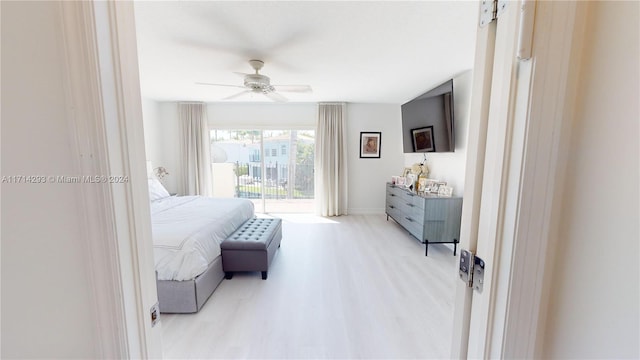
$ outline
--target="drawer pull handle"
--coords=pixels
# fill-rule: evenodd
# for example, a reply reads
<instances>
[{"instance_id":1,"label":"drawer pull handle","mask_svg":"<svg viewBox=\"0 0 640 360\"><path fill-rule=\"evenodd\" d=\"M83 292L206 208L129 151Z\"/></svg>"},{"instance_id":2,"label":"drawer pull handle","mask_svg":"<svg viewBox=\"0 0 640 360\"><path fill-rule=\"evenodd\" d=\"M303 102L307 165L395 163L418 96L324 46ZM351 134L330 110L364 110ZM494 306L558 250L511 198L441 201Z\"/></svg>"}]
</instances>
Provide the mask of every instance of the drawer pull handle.
<instances>
[{"instance_id":1,"label":"drawer pull handle","mask_svg":"<svg viewBox=\"0 0 640 360\"><path fill-rule=\"evenodd\" d=\"M416 195L412 193L411 193L408 193L406 194L412 197Z\"/></svg>"},{"instance_id":2,"label":"drawer pull handle","mask_svg":"<svg viewBox=\"0 0 640 360\"><path fill-rule=\"evenodd\" d=\"M415 207L416 206L410 203L407 203L407 205L411 207Z\"/></svg>"},{"instance_id":3,"label":"drawer pull handle","mask_svg":"<svg viewBox=\"0 0 640 360\"><path fill-rule=\"evenodd\" d=\"M391 197L395 197L397 195L393 194L390 194Z\"/></svg>"},{"instance_id":4,"label":"drawer pull handle","mask_svg":"<svg viewBox=\"0 0 640 360\"><path fill-rule=\"evenodd\" d=\"M390 204L389 208L394 209L395 207L391 205Z\"/></svg>"},{"instance_id":5,"label":"drawer pull handle","mask_svg":"<svg viewBox=\"0 0 640 360\"><path fill-rule=\"evenodd\" d=\"M413 221L411 218L407 217L404 218L409 221Z\"/></svg>"}]
</instances>

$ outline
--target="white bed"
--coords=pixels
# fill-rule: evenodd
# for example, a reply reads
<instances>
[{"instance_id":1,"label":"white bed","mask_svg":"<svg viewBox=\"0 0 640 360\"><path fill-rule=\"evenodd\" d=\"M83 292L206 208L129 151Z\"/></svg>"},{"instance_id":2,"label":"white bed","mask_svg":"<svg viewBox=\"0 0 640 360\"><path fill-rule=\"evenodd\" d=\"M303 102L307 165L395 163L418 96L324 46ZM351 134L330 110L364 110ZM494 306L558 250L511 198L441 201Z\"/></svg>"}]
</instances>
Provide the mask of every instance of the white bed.
<instances>
[{"instance_id":1,"label":"white bed","mask_svg":"<svg viewBox=\"0 0 640 360\"><path fill-rule=\"evenodd\" d=\"M155 265L159 280L190 280L201 274L214 259L220 255L220 243L230 235L246 221L254 216L253 202L245 199L229 198L213 198L194 196L177 197L172 196L151 202L151 211Z\"/></svg>"},{"instance_id":2,"label":"white bed","mask_svg":"<svg viewBox=\"0 0 640 360\"><path fill-rule=\"evenodd\" d=\"M158 295L161 312L183 313L188 312L197 312L222 280L224 273L222 269L220 243L230 235L246 221L254 217L254 204L247 199L229 198L213 198L197 196L171 197L156 179L149 180L153 246L158 287Z\"/></svg>"}]
</instances>

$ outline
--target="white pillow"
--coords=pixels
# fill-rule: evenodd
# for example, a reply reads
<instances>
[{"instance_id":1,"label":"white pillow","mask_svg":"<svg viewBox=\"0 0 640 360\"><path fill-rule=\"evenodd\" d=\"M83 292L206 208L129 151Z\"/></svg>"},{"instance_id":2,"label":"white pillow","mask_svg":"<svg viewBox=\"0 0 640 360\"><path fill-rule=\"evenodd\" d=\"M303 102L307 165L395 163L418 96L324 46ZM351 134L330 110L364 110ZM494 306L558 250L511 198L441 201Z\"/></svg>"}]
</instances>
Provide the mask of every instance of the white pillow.
<instances>
[{"instance_id":1,"label":"white pillow","mask_svg":"<svg viewBox=\"0 0 640 360\"><path fill-rule=\"evenodd\" d=\"M170 196L169 192L166 189L158 179L154 178L148 178L149 195L150 201L153 201L165 198Z\"/></svg>"}]
</instances>

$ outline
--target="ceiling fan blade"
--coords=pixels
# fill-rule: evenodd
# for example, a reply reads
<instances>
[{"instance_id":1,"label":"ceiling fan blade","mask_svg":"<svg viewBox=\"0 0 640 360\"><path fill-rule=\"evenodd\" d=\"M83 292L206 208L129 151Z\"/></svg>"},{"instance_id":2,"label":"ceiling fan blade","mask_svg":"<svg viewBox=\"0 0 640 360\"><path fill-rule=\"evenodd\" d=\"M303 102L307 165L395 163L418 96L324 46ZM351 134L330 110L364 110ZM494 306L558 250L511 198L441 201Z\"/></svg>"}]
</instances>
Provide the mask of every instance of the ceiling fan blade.
<instances>
[{"instance_id":1,"label":"ceiling fan blade","mask_svg":"<svg viewBox=\"0 0 640 360\"><path fill-rule=\"evenodd\" d=\"M308 85L273 85L273 86L277 91L286 92L312 92L312 88Z\"/></svg>"},{"instance_id":2,"label":"ceiling fan blade","mask_svg":"<svg viewBox=\"0 0 640 360\"><path fill-rule=\"evenodd\" d=\"M250 74L239 72L233 72L233 73L242 77L244 77Z\"/></svg>"},{"instance_id":3,"label":"ceiling fan blade","mask_svg":"<svg viewBox=\"0 0 640 360\"><path fill-rule=\"evenodd\" d=\"M197 82L194 84L202 85L219 86L228 87L245 88L244 86L236 85L223 84L211 83Z\"/></svg>"},{"instance_id":4,"label":"ceiling fan blade","mask_svg":"<svg viewBox=\"0 0 640 360\"><path fill-rule=\"evenodd\" d=\"M279 102L287 102L288 100L287 98L275 92L263 92L264 95L274 101Z\"/></svg>"},{"instance_id":5,"label":"ceiling fan blade","mask_svg":"<svg viewBox=\"0 0 640 360\"><path fill-rule=\"evenodd\" d=\"M234 99L248 93L249 93L253 92L250 90L246 90L239 93L223 98L222 100L229 100Z\"/></svg>"}]
</instances>

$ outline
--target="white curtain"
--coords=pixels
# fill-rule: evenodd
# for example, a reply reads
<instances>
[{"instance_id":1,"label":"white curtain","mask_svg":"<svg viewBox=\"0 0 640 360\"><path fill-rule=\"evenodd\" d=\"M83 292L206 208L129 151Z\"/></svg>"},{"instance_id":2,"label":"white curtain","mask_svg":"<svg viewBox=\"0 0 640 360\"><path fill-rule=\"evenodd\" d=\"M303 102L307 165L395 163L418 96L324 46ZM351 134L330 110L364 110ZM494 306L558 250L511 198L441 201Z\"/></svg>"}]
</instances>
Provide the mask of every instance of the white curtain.
<instances>
[{"instance_id":1,"label":"white curtain","mask_svg":"<svg viewBox=\"0 0 640 360\"><path fill-rule=\"evenodd\" d=\"M206 105L202 103L180 103L178 106L180 127L181 131L180 142L180 156L182 173L179 190L181 195L195 195L210 196L212 192L210 150L210 137L208 127L206 112Z\"/></svg>"},{"instance_id":2,"label":"white curtain","mask_svg":"<svg viewBox=\"0 0 640 360\"><path fill-rule=\"evenodd\" d=\"M347 169L346 116L346 104L319 104L319 109L316 136L315 161L315 184L316 214L324 216L338 216L347 214Z\"/></svg>"}]
</instances>

